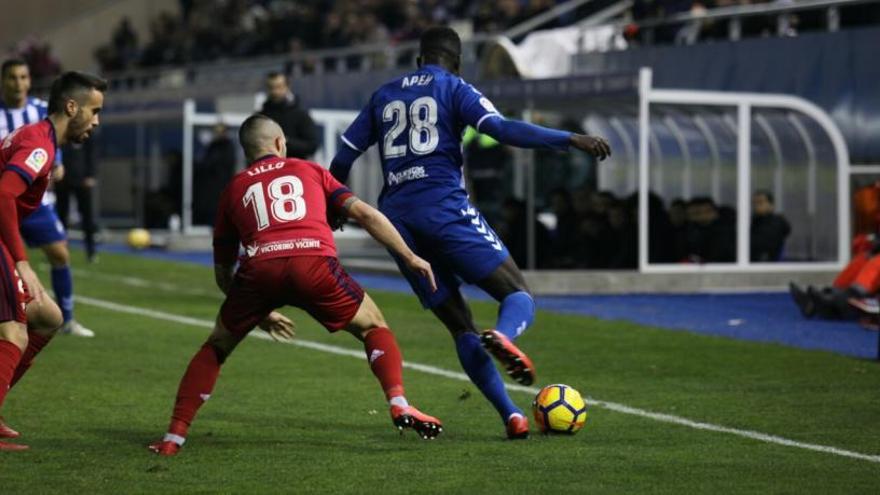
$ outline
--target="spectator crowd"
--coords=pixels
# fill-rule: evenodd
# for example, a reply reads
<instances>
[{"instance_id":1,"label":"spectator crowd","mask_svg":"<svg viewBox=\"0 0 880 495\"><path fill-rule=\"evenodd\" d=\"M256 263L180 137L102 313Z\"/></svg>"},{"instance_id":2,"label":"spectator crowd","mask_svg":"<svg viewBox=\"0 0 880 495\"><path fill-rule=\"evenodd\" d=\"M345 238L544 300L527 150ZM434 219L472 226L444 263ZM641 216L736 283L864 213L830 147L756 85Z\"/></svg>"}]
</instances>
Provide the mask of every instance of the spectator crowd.
<instances>
[{"instance_id":1,"label":"spectator crowd","mask_svg":"<svg viewBox=\"0 0 880 495\"><path fill-rule=\"evenodd\" d=\"M540 269L635 269L638 263L638 197L634 194L621 199L608 191L596 191L584 186L571 192L563 188L556 189L550 194L549 208L556 220L552 230L536 218L534 225L536 248L536 267ZM736 261L736 211L730 207L717 205L713 199L705 196L672 200L667 209L659 195L651 193L649 197L649 262L654 263L732 263ZM772 193L760 189L753 196L750 242L750 259L755 262L774 262L783 259L785 242L791 231L789 223L774 210ZM498 231L519 266L527 266L527 215L525 202L509 197L504 201Z\"/></svg>"},{"instance_id":2,"label":"spectator crowd","mask_svg":"<svg viewBox=\"0 0 880 495\"><path fill-rule=\"evenodd\" d=\"M339 48L363 44L393 43L417 39L420 32L430 25L443 24L465 19L471 20L475 32L498 32L553 7L562 0L331 0L305 1L272 0L180 0L180 14L166 12L151 20L149 39L140 41L128 19L123 19L117 27L110 41L98 49L95 55L104 72L136 68L210 61L258 55L289 54L309 49Z\"/></svg>"}]
</instances>

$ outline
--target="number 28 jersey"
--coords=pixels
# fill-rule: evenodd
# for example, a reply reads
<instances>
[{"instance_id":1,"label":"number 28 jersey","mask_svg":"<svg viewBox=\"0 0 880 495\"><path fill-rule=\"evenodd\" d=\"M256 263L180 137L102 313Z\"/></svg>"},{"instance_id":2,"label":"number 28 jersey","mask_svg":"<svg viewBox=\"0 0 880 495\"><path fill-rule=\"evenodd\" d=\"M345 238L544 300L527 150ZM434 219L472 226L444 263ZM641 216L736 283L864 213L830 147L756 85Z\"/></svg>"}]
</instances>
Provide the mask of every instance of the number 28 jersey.
<instances>
[{"instance_id":1,"label":"number 28 jersey","mask_svg":"<svg viewBox=\"0 0 880 495\"><path fill-rule=\"evenodd\" d=\"M456 203L455 208L467 198L463 182L461 140L464 129L469 125L477 129L488 118L501 117L491 102L472 86L459 77L436 65L428 65L385 84L373 94L370 101L342 136L343 142L357 152L363 152L377 142L383 167L384 185L379 201L380 209L392 219L417 207L434 205L444 201Z\"/></svg>"},{"instance_id":2,"label":"number 28 jersey","mask_svg":"<svg viewBox=\"0 0 880 495\"><path fill-rule=\"evenodd\" d=\"M339 208L353 194L320 165L309 161L268 156L254 162L232 179L220 197L214 229L214 259L217 264L229 265L234 263L239 251L239 244L244 246L244 261L294 256L337 256L331 229L327 222L327 207Z\"/></svg>"}]
</instances>

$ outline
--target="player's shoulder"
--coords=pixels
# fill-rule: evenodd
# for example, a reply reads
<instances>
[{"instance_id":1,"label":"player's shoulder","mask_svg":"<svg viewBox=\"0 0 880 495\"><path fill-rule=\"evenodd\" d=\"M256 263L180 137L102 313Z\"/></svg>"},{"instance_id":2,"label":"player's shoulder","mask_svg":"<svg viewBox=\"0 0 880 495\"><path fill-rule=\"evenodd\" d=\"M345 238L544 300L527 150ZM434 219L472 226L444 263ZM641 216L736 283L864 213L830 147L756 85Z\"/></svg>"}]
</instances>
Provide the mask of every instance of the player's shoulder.
<instances>
[{"instance_id":1,"label":"player's shoulder","mask_svg":"<svg viewBox=\"0 0 880 495\"><path fill-rule=\"evenodd\" d=\"M31 96L27 100L28 104L36 107L42 110L46 110L48 107L48 102L40 98Z\"/></svg>"},{"instance_id":2,"label":"player's shoulder","mask_svg":"<svg viewBox=\"0 0 880 495\"><path fill-rule=\"evenodd\" d=\"M294 158L286 158L284 161L284 167L294 173L305 174L322 177L325 173L329 173L324 167L317 163L309 160Z\"/></svg>"},{"instance_id":3,"label":"player's shoulder","mask_svg":"<svg viewBox=\"0 0 880 495\"><path fill-rule=\"evenodd\" d=\"M54 130L49 122L44 119L38 122L22 126L17 129L9 136L12 141L21 144L32 144L36 146L50 146L54 147L54 140L52 136Z\"/></svg>"}]
</instances>

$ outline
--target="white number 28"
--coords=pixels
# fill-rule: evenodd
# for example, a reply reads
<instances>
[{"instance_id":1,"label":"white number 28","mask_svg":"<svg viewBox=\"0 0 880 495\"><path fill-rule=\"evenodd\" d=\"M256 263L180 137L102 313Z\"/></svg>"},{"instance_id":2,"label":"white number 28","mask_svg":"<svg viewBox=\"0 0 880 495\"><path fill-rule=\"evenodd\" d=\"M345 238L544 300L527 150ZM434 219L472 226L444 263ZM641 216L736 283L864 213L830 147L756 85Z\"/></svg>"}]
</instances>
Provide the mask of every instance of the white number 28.
<instances>
[{"instance_id":1,"label":"white number 28","mask_svg":"<svg viewBox=\"0 0 880 495\"><path fill-rule=\"evenodd\" d=\"M410 131L408 137L409 149L413 154L422 155L433 152L439 144L439 135L437 126L438 116L438 110L436 100L430 96L424 96L412 101L408 113L405 102L401 100L395 100L387 104L383 110L383 122L392 122L392 126L384 136L384 143L383 154L385 158L393 158L405 156L407 152L407 145L394 145L395 140L403 133L410 123Z\"/></svg>"}]
</instances>

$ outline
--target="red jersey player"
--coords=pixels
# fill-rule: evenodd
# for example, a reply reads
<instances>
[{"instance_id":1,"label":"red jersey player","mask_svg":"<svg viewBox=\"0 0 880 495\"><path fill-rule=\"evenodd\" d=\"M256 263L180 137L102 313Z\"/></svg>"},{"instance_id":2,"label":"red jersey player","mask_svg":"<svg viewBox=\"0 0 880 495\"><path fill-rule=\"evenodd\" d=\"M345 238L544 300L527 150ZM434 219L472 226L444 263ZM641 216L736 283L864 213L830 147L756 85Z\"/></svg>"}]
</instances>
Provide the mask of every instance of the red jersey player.
<instances>
[{"instance_id":1,"label":"red jersey player","mask_svg":"<svg viewBox=\"0 0 880 495\"><path fill-rule=\"evenodd\" d=\"M47 119L18 128L0 144L0 405L2 405L9 388L15 384L32 364L34 358L47 344L63 322L59 307L46 293L37 276L30 266L19 230L19 221L39 206L47 186L57 147L70 142L84 143L98 123L98 114L102 107L106 83L100 78L82 72L66 72L52 83ZM20 435L0 421L0 438L14 438ZM28 446L0 441L0 450L24 450Z\"/></svg>"},{"instance_id":2,"label":"red jersey player","mask_svg":"<svg viewBox=\"0 0 880 495\"><path fill-rule=\"evenodd\" d=\"M426 278L432 287L435 283L430 265L412 252L385 216L357 198L318 164L296 159L286 159L286 144L282 129L268 117L256 113L242 124L238 135L250 165L230 182L221 197L214 229L215 272L217 284L226 295L211 335L191 361L180 383L170 425L166 436L148 447L161 455L175 455L185 440L188 429L198 409L211 394L222 364L241 340L257 325L277 338L293 338L293 322L273 310L284 305L300 307L331 331L346 330L363 342L370 367L378 379L389 402L393 423L400 429L413 427L424 439L435 438L443 429L440 421L417 410L406 402L402 381L402 359L393 334L373 301L339 264L331 230L327 222L327 209L331 208L356 220L375 238L403 259L411 270ZM245 256L237 272L232 272L241 243L245 249Z\"/></svg>"}]
</instances>

